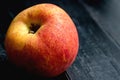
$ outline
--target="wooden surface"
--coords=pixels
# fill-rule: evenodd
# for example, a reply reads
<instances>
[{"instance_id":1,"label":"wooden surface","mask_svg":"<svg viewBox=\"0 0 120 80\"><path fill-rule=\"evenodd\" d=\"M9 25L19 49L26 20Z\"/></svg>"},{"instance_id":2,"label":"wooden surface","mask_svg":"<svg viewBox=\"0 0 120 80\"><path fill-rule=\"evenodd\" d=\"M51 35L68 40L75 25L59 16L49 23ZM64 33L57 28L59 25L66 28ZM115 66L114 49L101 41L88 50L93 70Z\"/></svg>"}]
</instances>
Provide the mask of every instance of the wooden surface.
<instances>
[{"instance_id":1,"label":"wooden surface","mask_svg":"<svg viewBox=\"0 0 120 80\"><path fill-rule=\"evenodd\" d=\"M120 1L118 0L110 0L108 1L104 0L100 0L102 1L100 5L98 5L97 9L96 6L92 6L85 3L84 4L83 2L84 6L90 14L90 15L96 22L102 30L106 33L110 40L111 39L114 43L114 45L115 43L117 47L120 48L120 35L119 37L120 31L120 8L119 10L120 6Z\"/></svg>"},{"instance_id":2,"label":"wooden surface","mask_svg":"<svg viewBox=\"0 0 120 80\"><path fill-rule=\"evenodd\" d=\"M71 17L75 24L79 34L80 46L79 51L77 57L75 61L71 66L71 67L67 69L65 74L68 74L70 78L63 78L67 75L62 76L62 80L68 80L66 79L77 80L120 80L120 56L119 41L120 43L119 36L120 38L119 31L119 27L120 23L119 21L120 17L118 13L114 13L116 10L119 11L119 7L120 1L117 0L109 0L114 2L105 4L103 3L99 4L99 6L103 5L105 7L99 7L88 5L89 3L84 2L81 0L65 0L46 0L42 2L48 2L56 4L62 7ZM5 54L4 46L3 43L8 24L9 24L12 19L18 12L24 8L37 3L39 2L39 0L31 1L28 2L27 0L25 1L20 3L19 5L14 5L18 7L21 6L20 4L23 4L22 8L18 8L19 10L14 9L14 6L8 8L8 13L6 13L6 16L8 16L8 20L1 21L3 20L1 19L0 18L1 23L0 24L0 44L1 42L0 49L0 67L0 71L2 71L3 75L1 76L6 76L10 74L11 73L12 78L11 76L12 79L14 74L19 73L19 78L21 76L23 80L25 79L36 80L34 79L38 80L34 77L30 78L26 77L22 74L20 74L19 71L14 70L12 66L9 65L11 64L6 63L7 59L7 57ZM60 80L61 79L55 78L56 80ZM107 10L110 12L105 12ZM2 23L7 23L6 25ZM5 17L0 16L3 18ZM2 27L4 26L5 28ZM13 73L10 72L12 72L13 70ZM114 5L114 9L113 7Z\"/></svg>"}]
</instances>

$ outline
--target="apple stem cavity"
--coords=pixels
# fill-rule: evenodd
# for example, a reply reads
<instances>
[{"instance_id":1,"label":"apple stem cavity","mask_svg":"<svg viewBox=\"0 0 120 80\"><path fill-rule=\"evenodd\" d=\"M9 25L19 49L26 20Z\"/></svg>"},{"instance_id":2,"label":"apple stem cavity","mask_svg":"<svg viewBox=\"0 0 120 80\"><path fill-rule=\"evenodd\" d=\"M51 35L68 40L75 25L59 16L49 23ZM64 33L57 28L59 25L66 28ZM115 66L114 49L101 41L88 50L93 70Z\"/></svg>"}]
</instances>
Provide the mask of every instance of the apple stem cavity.
<instances>
[{"instance_id":1,"label":"apple stem cavity","mask_svg":"<svg viewBox=\"0 0 120 80\"><path fill-rule=\"evenodd\" d=\"M30 28L30 29L29 33L34 34L40 27L40 25L39 24L35 24L31 23Z\"/></svg>"}]
</instances>

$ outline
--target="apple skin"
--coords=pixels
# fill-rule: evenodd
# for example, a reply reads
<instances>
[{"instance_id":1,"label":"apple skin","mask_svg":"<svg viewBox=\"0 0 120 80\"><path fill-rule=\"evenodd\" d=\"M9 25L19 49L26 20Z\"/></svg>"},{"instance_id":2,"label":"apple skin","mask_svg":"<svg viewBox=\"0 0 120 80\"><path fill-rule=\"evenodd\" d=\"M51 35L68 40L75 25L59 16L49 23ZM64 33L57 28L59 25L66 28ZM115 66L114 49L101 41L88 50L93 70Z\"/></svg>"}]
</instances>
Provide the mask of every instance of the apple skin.
<instances>
[{"instance_id":1,"label":"apple skin","mask_svg":"<svg viewBox=\"0 0 120 80\"><path fill-rule=\"evenodd\" d=\"M74 62L78 52L79 44L79 40L77 30L75 25L69 15L61 8L56 5L48 3L41 3L43 4L38 4L28 8L20 12L13 20L10 25L6 34L5 43L5 48L7 53L8 59L9 60L14 64L19 67L22 68L31 73L46 77L54 77L59 75L64 72L67 68L69 68L72 63ZM36 33L35 31L36 28Z\"/></svg>"}]
</instances>

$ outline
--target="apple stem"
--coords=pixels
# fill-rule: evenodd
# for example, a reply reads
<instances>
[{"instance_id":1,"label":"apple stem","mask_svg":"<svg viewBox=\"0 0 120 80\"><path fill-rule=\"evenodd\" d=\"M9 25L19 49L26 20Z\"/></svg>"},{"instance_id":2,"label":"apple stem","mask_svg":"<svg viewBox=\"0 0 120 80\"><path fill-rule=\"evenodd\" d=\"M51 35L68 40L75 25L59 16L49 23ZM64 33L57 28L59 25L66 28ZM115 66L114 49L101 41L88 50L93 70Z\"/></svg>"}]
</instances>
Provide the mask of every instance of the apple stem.
<instances>
[{"instance_id":1,"label":"apple stem","mask_svg":"<svg viewBox=\"0 0 120 80\"><path fill-rule=\"evenodd\" d=\"M34 34L40 27L40 25L39 24L35 24L31 23L30 29L29 33Z\"/></svg>"}]
</instances>

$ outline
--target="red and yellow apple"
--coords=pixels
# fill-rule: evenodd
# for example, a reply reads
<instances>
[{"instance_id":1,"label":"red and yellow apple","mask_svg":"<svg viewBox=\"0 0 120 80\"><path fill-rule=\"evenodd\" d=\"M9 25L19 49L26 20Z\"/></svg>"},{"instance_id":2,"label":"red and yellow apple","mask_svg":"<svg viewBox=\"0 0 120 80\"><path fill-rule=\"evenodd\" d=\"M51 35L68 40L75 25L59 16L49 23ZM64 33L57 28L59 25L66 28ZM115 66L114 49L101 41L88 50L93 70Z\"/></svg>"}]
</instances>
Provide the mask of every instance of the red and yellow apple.
<instances>
[{"instance_id":1,"label":"red and yellow apple","mask_svg":"<svg viewBox=\"0 0 120 80\"><path fill-rule=\"evenodd\" d=\"M7 52L8 58L11 62L19 67L21 67L30 72L33 73L43 76L48 77L54 77L60 74L66 70L74 61L77 55L79 46L79 42L77 30L75 25L69 15L61 8L53 4L48 3L44 3L42 4L38 4L28 8L20 12L13 20L10 25L6 34L5 43L5 48Z\"/></svg>"}]
</instances>

